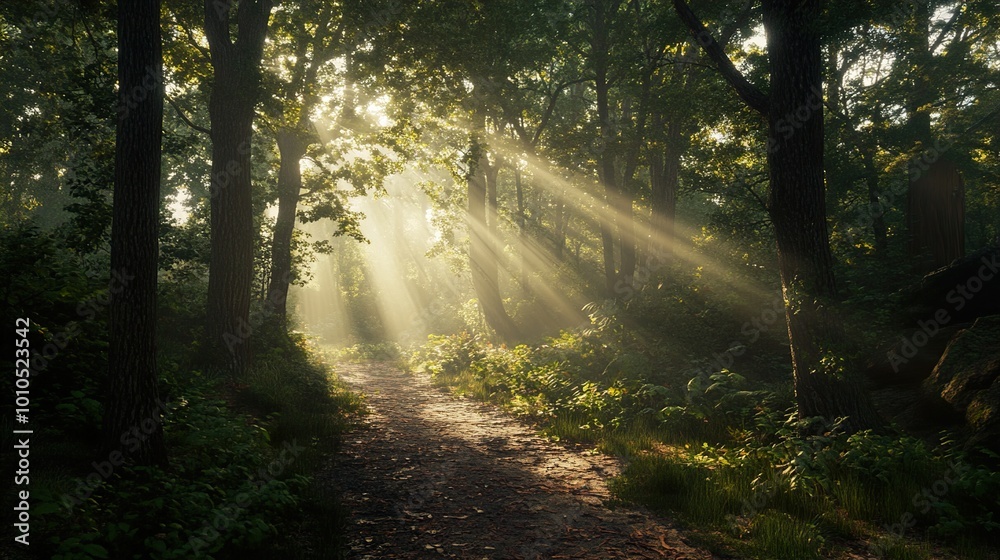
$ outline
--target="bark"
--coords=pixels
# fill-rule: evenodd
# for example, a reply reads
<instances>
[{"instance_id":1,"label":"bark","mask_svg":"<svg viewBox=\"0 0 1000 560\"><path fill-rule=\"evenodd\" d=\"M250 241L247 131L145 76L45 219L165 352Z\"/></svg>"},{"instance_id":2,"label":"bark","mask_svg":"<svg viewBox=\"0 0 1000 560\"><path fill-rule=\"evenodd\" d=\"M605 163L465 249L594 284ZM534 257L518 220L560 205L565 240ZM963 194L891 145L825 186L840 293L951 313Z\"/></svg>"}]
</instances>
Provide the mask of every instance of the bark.
<instances>
[{"instance_id":1,"label":"bark","mask_svg":"<svg viewBox=\"0 0 1000 560\"><path fill-rule=\"evenodd\" d=\"M942 161L934 161L929 168L922 157L913 157L908 168L909 182L907 209L908 249L920 272L927 272L945 266L964 255L964 182L953 164ZM918 0L913 3L913 17L908 21L903 33L910 68L907 100L908 128L918 153L926 154L934 145L930 106L936 98L930 75L933 56L930 44L931 5L927 0Z\"/></svg>"},{"instance_id":2,"label":"bark","mask_svg":"<svg viewBox=\"0 0 1000 560\"><path fill-rule=\"evenodd\" d=\"M840 48L832 44L829 48L828 58L827 81L827 101L830 107L837 111L840 111L841 101L841 93L843 81L843 75L840 69L839 64Z\"/></svg>"},{"instance_id":3,"label":"bark","mask_svg":"<svg viewBox=\"0 0 1000 560\"><path fill-rule=\"evenodd\" d=\"M941 159L933 163L924 171L911 175L907 203L907 227L909 234L909 252L921 272L929 272L948 265L965 254L964 237L964 181L957 167L949 161Z\"/></svg>"},{"instance_id":4,"label":"bark","mask_svg":"<svg viewBox=\"0 0 1000 560\"><path fill-rule=\"evenodd\" d=\"M271 319L284 331L287 325L287 297L290 283L292 279L291 244L295 226L297 207L302 186L300 160L306 153L307 141L302 139L296 130L282 127L277 134L277 141L280 157L278 184L278 212L273 233L271 253L272 263L266 303Z\"/></svg>"},{"instance_id":5,"label":"bark","mask_svg":"<svg viewBox=\"0 0 1000 560\"><path fill-rule=\"evenodd\" d=\"M786 305L786 321L789 333L797 405L800 418L820 416L829 421L845 416L849 418L845 427L851 431L882 426L881 421L870 400L854 380L847 379L823 365L824 345L839 337L832 316L820 301L837 294L826 217L823 155L824 147L820 35L814 24L822 13L822 0L766 0L763 5L770 69L770 92L767 115L770 147L768 157L770 185L769 208L777 242L779 266ZM786 117L794 114L802 125L789 134ZM808 109L808 118L801 119L803 107Z\"/></svg>"},{"instance_id":6,"label":"bark","mask_svg":"<svg viewBox=\"0 0 1000 560\"><path fill-rule=\"evenodd\" d=\"M684 140L680 128L680 118L673 118L665 127L665 140L662 152L650 154L651 199L653 228L650 251L661 258L673 252L677 194L679 183L680 158L683 151Z\"/></svg>"},{"instance_id":7,"label":"bark","mask_svg":"<svg viewBox=\"0 0 1000 560\"><path fill-rule=\"evenodd\" d=\"M298 96L302 97L297 123L293 126L284 126L277 131L276 138L280 157L278 187L278 213L272 238L270 274L265 299L269 320L279 327L279 332L285 333L287 328L287 300L290 283L293 279L291 249L298 204L302 187L300 162L315 139L309 115L319 98L314 88L319 67L333 56L334 50L322 47L329 31L330 11L325 11L320 14L315 34L311 41L314 55L307 65L305 53L309 43L305 41L299 43L295 69L286 92L286 98L293 103ZM354 89L350 80L346 80L343 97L343 111L340 121L349 126L354 118ZM344 56L348 75L352 73L353 61L349 52Z\"/></svg>"},{"instance_id":8,"label":"bark","mask_svg":"<svg viewBox=\"0 0 1000 560\"><path fill-rule=\"evenodd\" d=\"M566 245L566 232L570 215L567 209L564 190L560 190L556 204L554 230L554 255L557 260L564 260Z\"/></svg>"},{"instance_id":9,"label":"bark","mask_svg":"<svg viewBox=\"0 0 1000 560\"><path fill-rule=\"evenodd\" d=\"M621 259L616 288L628 291L632 285L638 259L638 245L634 217L634 195L631 187L638 167L641 148L645 135L647 120L649 116L649 99L651 91L653 74L656 70L656 60L650 60L642 79L641 92L635 118L636 122L634 140L627 146L622 179L618 195L618 205L616 209L616 219L618 227L618 241L620 249Z\"/></svg>"},{"instance_id":10,"label":"bark","mask_svg":"<svg viewBox=\"0 0 1000 560\"><path fill-rule=\"evenodd\" d=\"M133 0L119 3L117 31L118 42L119 117L117 121L111 251L112 285L110 289L109 360L109 383L103 423L103 445L105 453L119 452L132 462L144 465L165 465L167 460L161 421L162 410L157 394L156 322L162 114L163 110L162 59L159 0ZM139 430L143 437L131 436L132 430Z\"/></svg>"},{"instance_id":11,"label":"bark","mask_svg":"<svg viewBox=\"0 0 1000 560\"><path fill-rule=\"evenodd\" d=\"M207 335L212 350L226 349L228 357L225 364L236 377L242 375L249 367L251 356L249 338L254 330L249 318L253 270L253 245L256 234L253 223L250 149L253 131L252 127L260 80L259 67L272 4L270 0L240 0L235 16L239 28L235 42L231 37L229 4L205 0L205 31L209 42L214 75L209 109L212 134L211 209L210 215L211 251L207 307L208 318Z\"/></svg>"}]
</instances>

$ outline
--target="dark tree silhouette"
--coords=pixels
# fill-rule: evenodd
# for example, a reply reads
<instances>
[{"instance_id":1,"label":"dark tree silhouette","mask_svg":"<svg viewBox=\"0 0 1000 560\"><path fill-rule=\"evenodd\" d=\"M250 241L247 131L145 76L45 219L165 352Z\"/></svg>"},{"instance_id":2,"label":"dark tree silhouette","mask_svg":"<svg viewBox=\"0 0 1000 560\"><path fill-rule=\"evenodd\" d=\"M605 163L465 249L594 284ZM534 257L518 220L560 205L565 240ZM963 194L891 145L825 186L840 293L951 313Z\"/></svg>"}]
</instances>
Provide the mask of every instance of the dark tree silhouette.
<instances>
[{"instance_id":1,"label":"dark tree silhouette","mask_svg":"<svg viewBox=\"0 0 1000 560\"><path fill-rule=\"evenodd\" d=\"M916 259L918 268L923 272L928 272L948 265L965 254L965 190L962 175L954 164L946 160L938 160L922 171L917 167L911 167L907 203L907 223L910 255Z\"/></svg>"},{"instance_id":2,"label":"dark tree silhouette","mask_svg":"<svg viewBox=\"0 0 1000 560\"><path fill-rule=\"evenodd\" d=\"M156 306L160 183L163 98L159 0L131 0L119 3L118 25L118 118L116 136L113 214L111 248L112 285L110 303L109 388L103 427L105 452L118 453L138 464L165 464L166 456L157 394L156 337Z\"/></svg>"},{"instance_id":3,"label":"dark tree silhouette","mask_svg":"<svg viewBox=\"0 0 1000 560\"><path fill-rule=\"evenodd\" d=\"M487 216L496 224L495 197L498 170L495 163L491 164L486 154L487 147L482 139L486 121L480 110L477 131L473 136L469 159L469 171L467 179L468 213L468 227L470 239L470 268L474 289L486 322L502 342L510 343L516 339L516 326L504 308L499 285L498 247L495 238L495 231L487 220Z\"/></svg>"},{"instance_id":4,"label":"dark tree silhouette","mask_svg":"<svg viewBox=\"0 0 1000 560\"><path fill-rule=\"evenodd\" d=\"M205 34L209 42L214 73L209 107L212 141L211 198L211 245L210 272L207 301L209 347L226 350L229 356L228 367L238 376L248 369L251 356L249 338L253 330L249 317L253 271L253 248L256 235L253 219L251 173L251 152L252 128L259 91L261 56L273 2L269 0L241 0L232 15L234 3L204 0ZM238 27L235 38L231 36L231 18Z\"/></svg>"}]
</instances>

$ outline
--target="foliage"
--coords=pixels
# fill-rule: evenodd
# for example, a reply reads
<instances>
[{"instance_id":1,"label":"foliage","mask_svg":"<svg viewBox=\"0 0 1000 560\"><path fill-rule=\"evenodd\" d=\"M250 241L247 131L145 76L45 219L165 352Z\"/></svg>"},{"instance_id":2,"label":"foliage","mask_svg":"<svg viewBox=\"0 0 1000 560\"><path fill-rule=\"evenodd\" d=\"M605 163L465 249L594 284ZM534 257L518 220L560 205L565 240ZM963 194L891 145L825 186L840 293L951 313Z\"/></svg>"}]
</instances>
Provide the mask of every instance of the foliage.
<instances>
[{"instance_id":1,"label":"foliage","mask_svg":"<svg viewBox=\"0 0 1000 560\"><path fill-rule=\"evenodd\" d=\"M308 479L300 476L287 476L289 459L270 447L266 428L230 412L225 402L206 396L217 389L205 382L191 386L168 405L166 432L172 454L170 468L122 466L80 503L70 495L76 489L52 487L37 508L43 533L51 535L53 558L206 558L225 548L253 549L279 533L275 520L293 513ZM211 538L213 525L219 534Z\"/></svg>"},{"instance_id":2,"label":"foliage","mask_svg":"<svg viewBox=\"0 0 1000 560\"><path fill-rule=\"evenodd\" d=\"M992 496L1000 479L989 467L972 464L952 443L932 448L916 437L862 432L846 435L838 422L828 423L819 418L798 419L787 392L764 389L749 390L750 380L730 370L701 371L679 389L642 381L650 379L649 361L631 357L626 335L598 313L592 327L579 332L567 331L539 346L495 347L472 335L434 336L412 356L412 366L460 392L499 404L534 421L553 438L593 444L603 450L630 458L625 472L612 484L618 497L682 514L686 520L712 529L703 538L718 550L764 558L818 558L828 553L832 536L859 537L869 531L889 530L909 513L914 521L904 529L956 542L983 542L1000 529L995 521L1000 513Z\"/></svg>"},{"instance_id":3,"label":"foliage","mask_svg":"<svg viewBox=\"0 0 1000 560\"><path fill-rule=\"evenodd\" d=\"M74 238L66 233L25 224L0 231L0 268L8 279L3 296L4 316L32 318L30 339L33 350L32 421L46 426L46 445L33 451L32 494L37 533L49 538L31 541L35 549L53 558L205 558L247 554L250 550L293 551L303 546L283 537L304 520L299 511L304 507L332 523L342 517L334 504L315 504L310 474L318 468L322 454L333 450L348 422L347 416L362 409L358 397L337 386L304 338L258 334L258 365L246 386L237 386L191 366L193 342L200 331L190 326L203 322L204 281L195 253L178 252L160 284L160 390L171 462L164 468L111 463L113 457L96 455L103 414L102 390L107 374L107 294L124 278L108 278L106 256L78 252L69 246ZM323 537L332 553L338 547L336 533ZM339 526L326 524L322 531L340 531ZM14 457L3 454L4 465Z\"/></svg>"},{"instance_id":4,"label":"foliage","mask_svg":"<svg viewBox=\"0 0 1000 560\"><path fill-rule=\"evenodd\" d=\"M390 342L383 342L372 344L357 344L352 346L341 348L331 352L333 361L338 362L344 361L348 362L361 363L373 361L377 361L400 362L403 358L402 350L398 344Z\"/></svg>"}]
</instances>

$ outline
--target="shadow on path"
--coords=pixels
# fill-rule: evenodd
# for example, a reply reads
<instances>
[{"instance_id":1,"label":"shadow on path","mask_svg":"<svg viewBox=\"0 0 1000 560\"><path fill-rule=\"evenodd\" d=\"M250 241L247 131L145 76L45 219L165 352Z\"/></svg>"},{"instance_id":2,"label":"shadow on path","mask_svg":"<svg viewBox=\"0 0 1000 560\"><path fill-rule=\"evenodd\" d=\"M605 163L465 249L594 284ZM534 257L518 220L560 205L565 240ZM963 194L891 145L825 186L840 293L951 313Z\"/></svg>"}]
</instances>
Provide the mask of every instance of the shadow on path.
<instances>
[{"instance_id":1,"label":"shadow on path","mask_svg":"<svg viewBox=\"0 0 1000 560\"><path fill-rule=\"evenodd\" d=\"M612 458L576 452L539 437L529 428L490 406L465 399L458 399L431 385L425 377L405 373L385 363L338 366L339 377L354 388L367 394L371 414L362 427L347 435L332 472L349 513L349 558L372 559L458 558L463 559L614 559L631 558L712 559L710 553L687 546L676 531L663 520L642 511L619 508L615 512L601 505L610 497L604 481L618 472L618 465Z\"/></svg>"}]
</instances>

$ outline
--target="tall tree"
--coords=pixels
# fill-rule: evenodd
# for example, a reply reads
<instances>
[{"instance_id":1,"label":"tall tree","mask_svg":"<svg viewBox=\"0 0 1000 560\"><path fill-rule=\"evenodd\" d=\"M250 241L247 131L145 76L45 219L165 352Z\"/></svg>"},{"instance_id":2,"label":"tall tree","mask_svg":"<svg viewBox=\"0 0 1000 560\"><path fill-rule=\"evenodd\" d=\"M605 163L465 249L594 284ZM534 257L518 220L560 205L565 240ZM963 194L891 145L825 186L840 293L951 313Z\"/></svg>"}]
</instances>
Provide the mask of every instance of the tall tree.
<instances>
[{"instance_id":1,"label":"tall tree","mask_svg":"<svg viewBox=\"0 0 1000 560\"><path fill-rule=\"evenodd\" d=\"M649 169L651 218L650 223L652 232L649 249L661 258L673 251L674 242L677 199L680 182L681 159L690 144L691 136L700 128L697 117L692 110L692 97L701 94L696 88L708 89L697 62L700 51L699 46L686 41L681 44L668 45L667 52L674 58L670 64L667 55L657 58L659 69L654 77L653 104L651 110L650 136L646 158ZM726 46L734 35L749 21L754 2L747 0L734 18L720 29L718 40L721 45Z\"/></svg>"},{"instance_id":2,"label":"tall tree","mask_svg":"<svg viewBox=\"0 0 1000 560\"><path fill-rule=\"evenodd\" d=\"M214 73L209 107L212 142L211 198L211 254L207 305L209 345L214 348L224 348L229 352L228 366L234 374L240 375L248 368L251 356L249 338L253 331L249 318L253 269L253 249L255 236L252 203L251 166L251 144L255 111L259 93L261 57L273 0L240 0L235 8L230 1L204 0L205 33L209 43ZM234 38L231 23L238 27Z\"/></svg>"},{"instance_id":3,"label":"tall tree","mask_svg":"<svg viewBox=\"0 0 1000 560\"><path fill-rule=\"evenodd\" d=\"M817 24L823 12L823 0L764 0L762 4L770 74L769 94L763 93L738 70L684 0L674 0L675 10L737 93L749 107L763 115L768 123L768 165L770 182L768 208L777 241L778 262L785 304L798 415L802 418L819 416L831 421L839 417L847 417L846 429L857 430L880 426L881 420L867 396L854 381L845 377L824 360L824 345L833 335L830 319L821 300L837 294L826 217L823 166L823 119L821 39Z\"/></svg>"},{"instance_id":4,"label":"tall tree","mask_svg":"<svg viewBox=\"0 0 1000 560\"><path fill-rule=\"evenodd\" d=\"M485 320L501 341L510 342L515 340L517 333L516 326L504 308L499 282L499 259L497 237L497 220L496 201L497 177L499 172L497 157L492 163L488 156L488 146L485 140L486 126L486 116L483 104L485 95L481 93L483 87L481 83L473 93L473 129L470 140L466 182L468 206L468 228L470 241L469 260L473 286Z\"/></svg>"},{"instance_id":5,"label":"tall tree","mask_svg":"<svg viewBox=\"0 0 1000 560\"><path fill-rule=\"evenodd\" d=\"M156 334L156 307L161 144L163 103L162 66L159 0L131 0L118 3L118 117L116 137L111 257L112 276L118 280L110 298L109 389L103 428L104 446L108 451L118 451L137 464L165 464L166 456L157 393ZM146 438L134 438L125 446L127 434L138 427Z\"/></svg>"},{"instance_id":6,"label":"tall tree","mask_svg":"<svg viewBox=\"0 0 1000 560\"><path fill-rule=\"evenodd\" d=\"M609 93L611 86L609 74L611 62L611 31L621 0L594 0L588 3L590 35L590 48L589 59L594 78L597 114L600 138L597 157L599 179L605 190L607 209L600 217L600 228L603 251L603 260L606 288L609 295L613 294L619 275L616 265L615 225L619 226L619 234L626 216L620 214L624 208L624 195L616 179L614 139L617 135L611 120ZM618 235L622 259L626 259L626 250L630 253L629 258L634 258L634 246L621 245L622 235ZM631 211L626 218L631 220Z\"/></svg>"},{"instance_id":7,"label":"tall tree","mask_svg":"<svg viewBox=\"0 0 1000 560\"><path fill-rule=\"evenodd\" d=\"M343 33L342 27L335 28L339 7L333 3L325 2L317 6L305 5L286 12L281 19L281 26L287 30L289 47L295 54L289 79L282 84L282 120L275 135L280 157L278 180L278 211L271 244L271 267L266 301L275 323L284 328L287 322L287 296L292 277L292 242L302 185L301 160L306 154L309 146L319 140L312 128L310 112L320 100L317 89L317 75L321 67L340 51ZM310 21L314 24L312 34L306 31Z\"/></svg>"},{"instance_id":8,"label":"tall tree","mask_svg":"<svg viewBox=\"0 0 1000 560\"><path fill-rule=\"evenodd\" d=\"M964 184L957 168L950 162L934 161L928 170L926 164L913 157L907 170L910 178L907 200L907 222L910 255L919 259L918 270L925 272L941 267L964 255ZM932 104L939 99L931 83L932 70L935 60L932 50L930 30L932 6L930 0L917 0L912 2L912 13L903 27L902 39L906 50L902 54L908 67L906 109L908 118L907 129L919 152L927 152L932 148L934 140L931 122ZM962 11L957 7L954 13L956 18Z\"/></svg>"}]
</instances>

